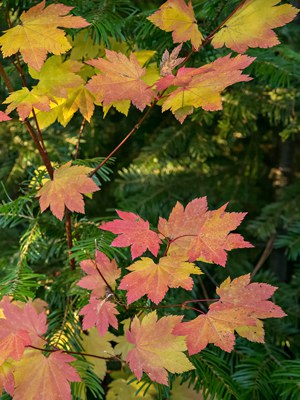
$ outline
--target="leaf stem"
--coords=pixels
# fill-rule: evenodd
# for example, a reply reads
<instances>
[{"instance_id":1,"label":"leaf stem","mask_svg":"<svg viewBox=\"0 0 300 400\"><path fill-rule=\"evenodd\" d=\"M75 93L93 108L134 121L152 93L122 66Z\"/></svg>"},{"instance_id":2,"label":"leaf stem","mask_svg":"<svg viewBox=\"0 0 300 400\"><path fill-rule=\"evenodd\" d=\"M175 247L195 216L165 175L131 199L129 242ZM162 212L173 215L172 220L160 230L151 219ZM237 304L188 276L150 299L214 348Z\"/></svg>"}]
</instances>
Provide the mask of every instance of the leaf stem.
<instances>
[{"instance_id":1,"label":"leaf stem","mask_svg":"<svg viewBox=\"0 0 300 400\"><path fill-rule=\"evenodd\" d=\"M69 258L69 262L71 270L75 270L76 267L75 260L72 256L72 251L71 251L73 246L72 229L72 223L71 212L67 209L66 208L65 219L65 225L67 241L68 251Z\"/></svg>"},{"instance_id":2,"label":"leaf stem","mask_svg":"<svg viewBox=\"0 0 300 400\"><path fill-rule=\"evenodd\" d=\"M75 151L74 156L74 160L76 160L78 158L80 142L82 135L86 120L85 117L84 117L80 126L78 137L78 138Z\"/></svg>"},{"instance_id":3,"label":"leaf stem","mask_svg":"<svg viewBox=\"0 0 300 400\"><path fill-rule=\"evenodd\" d=\"M87 357L91 357L106 360L110 361L114 361L123 362L119 358L115 356L113 357L107 357L99 356L92 354L89 353L72 351L60 349L46 349L31 345L26 346L24 347L30 348L44 352L54 353L59 351L68 354L79 355Z\"/></svg>"}]
</instances>

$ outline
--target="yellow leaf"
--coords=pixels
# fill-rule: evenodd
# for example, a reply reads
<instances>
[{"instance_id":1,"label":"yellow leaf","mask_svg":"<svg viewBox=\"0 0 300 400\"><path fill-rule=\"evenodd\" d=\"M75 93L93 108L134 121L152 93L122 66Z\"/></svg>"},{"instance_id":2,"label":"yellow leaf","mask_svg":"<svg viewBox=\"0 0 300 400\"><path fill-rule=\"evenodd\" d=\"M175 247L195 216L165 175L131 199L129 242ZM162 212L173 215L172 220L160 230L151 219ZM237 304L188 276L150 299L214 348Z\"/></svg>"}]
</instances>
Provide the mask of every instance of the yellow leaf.
<instances>
[{"instance_id":1,"label":"yellow leaf","mask_svg":"<svg viewBox=\"0 0 300 400\"><path fill-rule=\"evenodd\" d=\"M259 47L264 48L271 47L280 43L276 35L272 29L282 26L293 20L298 12L297 9L288 4L281 5L277 5L281 0L247 0L222 27L214 36L212 40L212 44L215 48L219 48L224 45L239 53L244 53L250 47Z\"/></svg>"},{"instance_id":2,"label":"yellow leaf","mask_svg":"<svg viewBox=\"0 0 300 400\"><path fill-rule=\"evenodd\" d=\"M40 70L49 52L53 53L57 55L62 54L69 50L71 46L66 37L65 32L57 27L68 28L79 28L88 26L90 24L82 18L78 16L66 15L71 11L73 7L69 7L62 4L52 4L45 8L45 1L42 2L33 7L28 11L23 13L20 18L21 24L6 31L0 39L0 46L2 46L2 52L4 57L8 57L20 51L25 62L34 69Z\"/></svg>"},{"instance_id":3,"label":"yellow leaf","mask_svg":"<svg viewBox=\"0 0 300 400\"><path fill-rule=\"evenodd\" d=\"M194 48L198 49L203 39L202 35L198 28L191 1L187 5L184 0L168 0L153 14L149 17L147 19L164 31L168 32L172 32L173 40L176 43L186 42L186 41L190 40Z\"/></svg>"},{"instance_id":4,"label":"yellow leaf","mask_svg":"<svg viewBox=\"0 0 300 400\"><path fill-rule=\"evenodd\" d=\"M108 332L103 336L100 336L96 328L92 328L88 330L88 334L81 334L82 344L85 353L87 353L107 358L115 356L114 350L110 342L115 341L115 337L112 333ZM107 369L106 365L106 361L103 359L98 359L94 357L87 357L87 360L93 365L93 369L95 373L99 378L99 379L103 380L106 374Z\"/></svg>"},{"instance_id":5,"label":"yellow leaf","mask_svg":"<svg viewBox=\"0 0 300 400\"><path fill-rule=\"evenodd\" d=\"M96 44L93 40L90 34L91 31L87 29L83 29L75 35L74 39L69 38L72 48L70 58L74 60L91 59L97 57L99 53L100 48L99 44Z\"/></svg>"},{"instance_id":6,"label":"yellow leaf","mask_svg":"<svg viewBox=\"0 0 300 400\"><path fill-rule=\"evenodd\" d=\"M137 399L152 400L157 393L153 385L151 385L145 395L145 390L150 386L142 382L132 381L133 376L131 375L127 380L123 379L116 379L112 381L109 385L109 389L107 395L106 400L132 400ZM137 392L143 385L143 389Z\"/></svg>"},{"instance_id":7,"label":"yellow leaf","mask_svg":"<svg viewBox=\"0 0 300 400\"><path fill-rule=\"evenodd\" d=\"M197 393L192 387L192 384L190 387L187 382L181 383L181 379L180 378L176 378L172 386L171 397L170 395L170 400L203 400L203 397L201 393Z\"/></svg>"}]
</instances>

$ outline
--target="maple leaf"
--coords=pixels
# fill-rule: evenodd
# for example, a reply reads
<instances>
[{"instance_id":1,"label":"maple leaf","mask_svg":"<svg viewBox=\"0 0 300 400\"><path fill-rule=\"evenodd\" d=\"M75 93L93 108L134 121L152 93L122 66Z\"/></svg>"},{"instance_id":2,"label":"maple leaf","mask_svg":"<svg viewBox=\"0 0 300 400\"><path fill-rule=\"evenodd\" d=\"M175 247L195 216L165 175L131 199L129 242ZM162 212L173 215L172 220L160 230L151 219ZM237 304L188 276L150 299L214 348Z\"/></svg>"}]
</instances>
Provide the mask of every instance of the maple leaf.
<instances>
[{"instance_id":1,"label":"maple leaf","mask_svg":"<svg viewBox=\"0 0 300 400\"><path fill-rule=\"evenodd\" d=\"M173 50L170 55L169 50L166 49L162 56L162 59L160 65L160 75L162 76L166 76L170 74L172 74L172 70L182 63L185 59L186 58L178 58L179 53L182 47L182 43L180 45L173 49Z\"/></svg>"},{"instance_id":2,"label":"maple leaf","mask_svg":"<svg viewBox=\"0 0 300 400\"><path fill-rule=\"evenodd\" d=\"M126 268L131 272L123 278L118 289L127 290L128 305L137 300L146 294L150 300L157 304L162 301L169 288L175 288L182 287L187 290L192 290L193 286L193 281L189 274L201 274L201 270L192 263L184 261L177 257L168 256L166 257L161 257L158 264L155 264L152 259L145 257Z\"/></svg>"},{"instance_id":3,"label":"maple leaf","mask_svg":"<svg viewBox=\"0 0 300 400\"><path fill-rule=\"evenodd\" d=\"M100 73L92 77L88 83L87 88L91 93L95 95L97 101L103 102L103 106L107 106L116 101L130 100L141 112L146 106L150 104L154 94L152 90L142 79L146 72L146 69L141 67L134 54L132 52L128 59L124 54L115 52L115 51L106 50L106 54L107 60L100 58L86 62L100 70Z\"/></svg>"},{"instance_id":4,"label":"maple leaf","mask_svg":"<svg viewBox=\"0 0 300 400\"><path fill-rule=\"evenodd\" d=\"M0 367L0 393L2 393L3 389L9 394L13 397L14 389L14 379L13 375L14 367L10 362L4 362Z\"/></svg>"},{"instance_id":5,"label":"maple leaf","mask_svg":"<svg viewBox=\"0 0 300 400\"><path fill-rule=\"evenodd\" d=\"M68 28L83 28L90 24L81 17L77 16L67 15L73 8L60 4L51 4L45 8L45 0L38 4L20 16L21 24L6 31L0 39L0 46L2 46L2 52L4 57L8 57L20 51L25 62L31 67L39 71L43 64L48 53L53 53L57 55L62 54L69 50L71 46L66 37L65 32L57 27Z\"/></svg>"},{"instance_id":6,"label":"maple leaf","mask_svg":"<svg viewBox=\"0 0 300 400\"><path fill-rule=\"evenodd\" d=\"M31 303L26 303L23 308L6 300L1 305L5 318L0 318L0 366L9 356L18 361L22 357L25 347L29 345L39 345L41 342L41 337L47 330L46 319L46 315L44 311L39 314Z\"/></svg>"},{"instance_id":7,"label":"maple leaf","mask_svg":"<svg viewBox=\"0 0 300 400\"><path fill-rule=\"evenodd\" d=\"M83 322L83 329L86 330L94 326L96 326L100 336L104 336L108 329L110 325L116 329L118 329L118 321L115 315L120 314L116 309L116 304L113 303L104 299L98 299L92 296L89 303L80 310L79 314L84 315Z\"/></svg>"},{"instance_id":8,"label":"maple leaf","mask_svg":"<svg viewBox=\"0 0 300 400\"><path fill-rule=\"evenodd\" d=\"M286 315L282 309L267 299L271 296L277 288L267 284L261 283L250 283L250 274L236 278L231 282L230 278L226 279L217 290L217 293L220 297L219 301L210 305L207 315L201 315L192 321L180 323L174 328L173 333L180 335L186 335L188 350L190 355L195 354L204 349L208 343L214 343L215 345L228 352L232 351L235 341L234 331L251 341L258 342L264 342L264 331L261 319L270 318L280 318Z\"/></svg>"},{"instance_id":9,"label":"maple leaf","mask_svg":"<svg viewBox=\"0 0 300 400\"><path fill-rule=\"evenodd\" d=\"M11 118L5 113L1 111L0 112L0 122L7 121L11 120Z\"/></svg>"},{"instance_id":10,"label":"maple leaf","mask_svg":"<svg viewBox=\"0 0 300 400\"><path fill-rule=\"evenodd\" d=\"M190 40L194 48L198 49L203 39L202 35L198 28L191 1L187 5L184 0L168 0L153 14L149 17L147 19L164 31L168 32L172 32L173 41L176 43L185 42Z\"/></svg>"},{"instance_id":11,"label":"maple leaf","mask_svg":"<svg viewBox=\"0 0 300 400\"><path fill-rule=\"evenodd\" d=\"M56 170L54 172L53 180L48 180L38 192L36 196L40 198L39 202L40 202L41 211L43 212L50 206L51 211L58 219L62 220L66 206L71 211L75 211L80 213L84 213L84 203L82 194L92 193L99 189L92 179L87 176L88 173L92 171L92 168L81 166L71 166L71 160Z\"/></svg>"},{"instance_id":12,"label":"maple leaf","mask_svg":"<svg viewBox=\"0 0 300 400\"><path fill-rule=\"evenodd\" d=\"M46 358L41 352L30 350L24 356L21 361L15 364L16 368L14 373L15 383L14 400L22 400L26 399L39 400L47 400L51 399L60 400L72 400L71 394L70 382L80 382L81 380L76 370L69 363L76 359L71 356L63 353L59 351L52 353Z\"/></svg>"},{"instance_id":13,"label":"maple leaf","mask_svg":"<svg viewBox=\"0 0 300 400\"><path fill-rule=\"evenodd\" d=\"M92 328L88 330L87 334L81 334L82 346L85 353L96 355L96 356L109 358L115 356L114 350L110 342L116 340L116 337L112 333L108 332L103 336L99 336L99 334L96 328ZM98 358L93 357L89 357L88 360L93 366L93 370L99 379L103 380L106 374L107 369L106 366L106 360Z\"/></svg>"},{"instance_id":14,"label":"maple leaf","mask_svg":"<svg viewBox=\"0 0 300 400\"><path fill-rule=\"evenodd\" d=\"M109 389L107 393L106 400L153 400L157 399L157 391L153 385L149 386L142 381L138 383L132 374L126 379L121 378L115 379L109 384Z\"/></svg>"},{"instance_id":15,"label":"maple leaf","mask_svg":"<svg viewBox=\"0 0 300 400\"><path fill-rule=\"evenodd\" d=\"M174 373L181 373L195 368L183 353L186 349L185 338L173 335L172 331L176 325L178 325L183 316L166 316L158 320L156 310L145 316L142 321L135 317L131 325L131 329L125 333L128 341L136 346L128 352L126 360L135 376L140 380L144 370L151 380L168 386L168 376L167 371Z\"/></svg>"},{"instance_id":16,"label":"maple leaf","mask_svg":"<svg viewBox=\"0 0 300 400\"><path fill-rule=\"evenodd\" d=\"M121 276L121 271L118 267L115 260L110 261L108 257L103 253L97 250L96 251L95 256L95 260L83 260L80 264L81 268L87 275L80 280L77 285L81 287L92 291L92 296L98 298L103 298L106 294L107 282L113 290L116 285L116 280Z\"/></svg>"},{"instance_id":17,"label":"maple leaf","mask_svg":"<svg viewBox=\"0 0 300 400\"><path fill-rule=\"evenodd\" d=\"M133 344L128 342L125 335L120 335L122 336L118 336L113 340L118 344L114 347L114 351L116 355L121 355L121 359L126 362L126 358L129 351L134 348ZM122 321L121 323L123 327L125 333L130 328L131 324L131 319L129 318L127 319Z\"/></svg>"},{"instance_id":18,"label":"maple leaf","mask_svg":"<svg viewBox=\"0 0 300 400\"><path fill-rule=\"evenodd\" d=\"M103 230L106 230L119 235L112 243L111 245L117 247L124 247L131 246L131 250L132 260L143 254L148 249L155 256L157 256L161 242L158 236L154 231L150 230L150 226L148 221L144 221L141 217L133 213L116 210L117 213L121 219L116 220L102 224L99 228Z\"/></svg>"},{"instance_id":19,"label":"maple leaf","mask_svg":"<svg viewBox=\"0 0 300 400\"><path fill-rule=\"evenodd\" d=\"M185 209L178 201L171 213L168 221L163 218L159 219L158 229L161 235L170 240L169 254L174 256L178 255L191 261L200 259L206 262L215 263L225 267L227 257L226 251L236 248L253 247L249 242L245 241L241 235L237 234L230 234L231 231L237 228L247 213L229 213L225 211L227 204L217 210L207 211L207 201L205 196L194 200L187 205Z\"/></svg>"},{"instance_id":20,"label":"maple leaf","mask_svg":"<svg viewBox=\"0 0 300 400\"><path fill-rule=\"evenodd\" d=\"M28 88L24 87L21 89L11 93L5 100L2 104L9 104L6 110L6 113L9 113L15 109L16 109L21 119L24 120L29 116L33 108L44 111L50 111L50 102L49 97L39 92L37 88L33 88L30 92Z\"/></svg>"},{"instance_id":21,"label":"maple leaf","mask_svg":"<svg viewBox=\"0 0 300 400\"><path fill-rule=\"evenodd\" d=\"M224 45L239 53L244 53L250 47L258 47L265 48L274 46L280 43L276 35L272 29L283 26L294 19L298 12L298 10L289 4L277 5L281 1L277 0L247 0L226 22L214 36L212 40L212 44L215 48L219 48Z\"/></svg>"},{"instance_id":22,"label":"maple leaf","mask_svg":"<svg viewBox=\"0 0 300 400\"><path fill-rule=\"evenodd\" d=\"M222 109L221 93L224 89L233 84L239 82L245 82L253 79L247 75L242 75L242 70L251 64L255 58L243 55L239 55L230 59L231 53L226 56L219 58L211 63L198 68L187 68L183 67L179 69L176 76L169 75L160 79L157 84L158 91L165 90L171 86L176 88L167 97L162 106L162 112L170 109L175 116L181 123L185 120L186 116L192 113L194 108L201 107L207 111L214 111Z\"/></svg>"},{"instance_id":23,"label":"maple leaf","mask_svg":"<svg viewBox=\"0 0 300 400\"><path fill-rule=\"evenodd\" d=\"M52 56L46 60L46 61L39 72L31 68L29 70L31 76L40 81L36 87L40 93L44 94L51 98L59 97L66 98L68 97L68 89L76 88L80 86L84 83L84 80L77 74L83 66L82 62L71 60L63 61L60 56Z\"/></svg>"}]
</instances>

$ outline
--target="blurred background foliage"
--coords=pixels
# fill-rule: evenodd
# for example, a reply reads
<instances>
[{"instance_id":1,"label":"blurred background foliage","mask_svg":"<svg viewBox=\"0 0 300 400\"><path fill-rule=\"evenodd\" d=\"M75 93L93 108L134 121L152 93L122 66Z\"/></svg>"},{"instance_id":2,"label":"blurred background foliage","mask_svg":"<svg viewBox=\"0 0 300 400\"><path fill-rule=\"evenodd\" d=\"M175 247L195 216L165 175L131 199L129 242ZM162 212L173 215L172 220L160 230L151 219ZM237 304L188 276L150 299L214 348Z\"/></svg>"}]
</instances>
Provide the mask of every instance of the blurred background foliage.
<instances>
[{"instance_id":1,"label":"blurred background foliage","mask_svg":"<svg viewBox=\"0 0 300 400\"><path fill-rule=\"evenodd\" d=\"M230 254L226 268L200 263L205 275L197 277L191 298L214 297L215 289L228 275L233 277L252 272L254 280L265 281L279 287L274 299L289 316L281 320L266 321L266 344L254 344L238 338L235 350L229 355L212 346L192 358L197 370L183 375L183 381L200 391L206 399L298 400L300 396L299 329L300 261L300 90L300 20L296 20L278 31L282 44L270 49L252 49L246 53L257 58L247 71L253 78L253 82L235 84L223 93L223 111L211 113L199 109L181 125L169 112L161 113L160 106L156 107L137 133L121 148L116 157L96 175L102 188L87 204L86 216L77 216L74 225L74 255L77 262L93 255L96 246L110 256L116 257L121 266L128 266L128 253L110 248L111 235L96 228L103 219L115 217L114 208L136 212L155 225L159 216L167 217L177 200L185 204L198 196L207 196L210 208L216 208L229 201L229 211L248 211L247 216L240 229L244 236L255 245L254 249L236 250ZM1 246L0 261L0 295L9 294L21 299L37 296L47 299L52 313L51 333L61 329L70 296L75 311L86 300L86 294L74 285L81 273L69 270L63 225L47 212L41 215L35 197L36 189L44 175L43 169L36 172L41 162L24 126L16 118L0 125L0 234ZM163 51L174 47L170 34L161 31L145 19L161 5L161 1L123 0L63 0L62 3L74 6L74 13L87 19L91 24L86 36L103 52L103 47L127 50L149 49L157 51L151 61L159 64ZM86 165L94 166L120 142L139 119L140 113L132 107L127 118L112 108L105 118L99 106L90 124L85 124L78 158ZM59 164L68 161L74 153L82 117L76 114L65 129L58 122L44 130L43 134L52 159ZM193 5L202 32L207 35L220 24L239 2L234 0L194 0ZM15 21L23 11L38 3L34 1L5 0L0 3L0 27L7 30L6 15L8 11ZM214 50L209 44L190 59L188 66L201 66L229 53L227 49ZM108 376L102 384L86 367L86 383L89 399L102 398L111 380ZM69 324L63 324L68 341L76 348L75 338L79 323L73 311L68 314ZM21 80L8 59L2 59L3 63L16 89L21 87ZM146 398L170 399L170 390L155 384L155 393L146 392ZM166 302L186 300L186 292L171 290ZM84 398L82 389L74 386L73 398ZM8 94L1 79L0 96L4 100ZM189 44L184 44L181 56L187 55L191 49ZM140 392L131 392L132 398L143 398ZM69 30L69 36L75 38L77 33Z\"/></svg>"}]
</instances>

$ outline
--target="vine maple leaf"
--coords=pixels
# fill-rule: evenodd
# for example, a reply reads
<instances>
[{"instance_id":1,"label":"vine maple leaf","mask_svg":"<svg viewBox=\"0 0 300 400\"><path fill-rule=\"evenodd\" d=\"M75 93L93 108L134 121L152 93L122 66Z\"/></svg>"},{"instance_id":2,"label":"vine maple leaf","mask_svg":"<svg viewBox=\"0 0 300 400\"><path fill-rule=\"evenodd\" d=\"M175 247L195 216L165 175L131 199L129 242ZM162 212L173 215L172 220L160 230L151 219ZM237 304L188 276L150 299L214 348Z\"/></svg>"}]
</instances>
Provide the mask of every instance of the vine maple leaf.
<instances>
[{"instance_id":1,"label":"vine maple leaf","mask_svg":"<svg viewBox=\"0 0 300 400\"><path fill-rule=\"evenodd\" d=\"M25 347L29 345L39 345L41 342L41 336L47 331L46 316L45 312L38 313L31 303L26 303L24 307L20 308L19 306L8 301L4 301L1 306L5 317L0 319L0 366L9 356L18 361L22 357Z\"/></svg>"},{"instance_id":2,"label":"vine maple leaf","mask_svg":"<svg viewBox=\"0 0 300 400\"><path fill-rule=\"evenodd\" d=\"M250 283L250 273L232 280L226 279L217 290L217 293L220 297L219 301L211 305L207 314L198 316L197 318L191 321L178 324L174 329L173 334L186 335L189 354L195 354L204 349L208 343L214 343L215 345L228 352L232 351L235 341L234 331L251 341L258 342L264 342L264 331L261 319L270 318L280 318L286 316L282 309L267 299L274 293L277 288L267 284L261 283Z\"/></svg>"},{"instance_id":3,"label":"vine maple leaf","mask_svg":"<svg viewBox=\"0 0 300 400\"><path fill-rule=\"evenodd\" d=\"M215 48L219 48L224 45L239 53L244 53L250 47L258 47L265 48L274 46L280 43L276 35L272 29L283 26L294 19L299 10L288 4L278 5L279 0L247 0L226 22L221 28L213 37L212 44Z\"/></svg>"},{"instance_id":4,"label":"vine maple leaf","mask_svg":"<svg viewBox=\"0 0 300 400\"><path fill-rule=\"evenodd\" d=\"M50 206L51 211L58 219L62 220L66 206L71 211L75 211L80 213L84 213L84 203L82 194L92 193L99 189L92 179L87 176L88 173L92 171L92 168L81 166L71 166L71 160L56 170L54 172L53 180L48 180L37 193L36 197L40 197L40 205L42 213Z\"/></svg>"},{"instance_id":5,"label":"vine maple leaf","mask_svg":"<svg viewBox=\"0 0 300 400\"><path fill-rule=\"evenodd\" d=\"M14 374L15 382L14 400L34 399L45 400L53 399L58 400L72 400L71 393L70 382L80 382L81 380L76 370L69 363L76 359L71 356L58 351L53 353L46 357L40 352L29 350L25 355L16 365Z\"/></svg>"},{"instance_id":6,"label":"vine maple leaf","mask_svg":"<svg viewBox=\"0 0 300 400\"><path fill-rule=\"evenodd\" d=\"M31 76L40 81L36 87L40 93L47 95L50 99L57 97L68 98L68 89L73 89L81 86L85 81L77 74L83 66L82 62L71 60L63 61L60 56L50 56L43 65L40 71L36 71L30 67L29 71Z\"/></svg>"},{"instance_id":7,"label":"vine maple leaf","mask_svg":"<svg viewBox=\"0 0 300 400\"><path fill-rule=\"evenodd\" d=\"M157 83L158 92L164 90L171 86L176 88L166 98L162 106L162 112L170 109L176 118L182 123L188 115L192 113L194 108L201 107L207 111L214 111L222 109L222 104L221 93L224 89L233 84L239 82L245 82L253 79L247 75L242 75L242 70L251 64L255 58L242 55L231 58L229 53L227 56L219 58L211 63L198 68L189 68L183 67L179 69L176 76L168 75L160 79Z\"/></svg>"},{"instance_id":8,"label":"vine maple leaf","mask_svg":"<svg viewBox=\"0 0 300 400\"><path fill-rule=\"evenodd\" d=\"M220 265L225 266L227 258L227 252L235 248L253 247L249 242L245 241L241 235L237 234L231 234L230 232L238 227L247 213L229 213L225 211L227 204L217 210L207 211L207 201L205 196L194 200L187 205L185 209L178 201L171 213L168 221L163 218L159 219L158 229L161 235L162 235L170 240L169 255L180 255L181 259L185 256L189 261L200 259L206 262L212 262Z\"/></svg>"},{"instance_id":9,"label":"vine maple leaf","mask_svg":"<svg viewBox=\"0 0 300 400\"><path fill-rule=\"evenodd\" d=\"M154 93L150 87L142 79L146 73L146 69L141 67L134 54L132 52L128 59L124 54L115 52L115 51L106 50L106 54L107 60L101 58L86 62L100 70L100 73L91 78L86 87L91 93L95 95L97 101L103 102L103 106L108 106L117 101L130 100L141 112L145 107L151 103Z\"/></svg>"},{"instance_id":10,"label":"vine maple leaf","mask_svg":"<svg viewBox=\"0 0 300 400\"><path fill-rule=\"evenodd\" d=\"M113 303L104 299L98 299L92 296L89 303L80 310L79 314L84 315L83 320L83 329L86 330L94 326L96 326L100 336L104 336L108 329L110 325L116 329L118 329L118 321L115 315L120 314L116 309L116 304Z\"/></svg>"},{"instance_id":11,"label":"vine maple leaf","mask_svg":"<svg viewBox=\"0 0 300 400\"><path fill-rule=\"evenodd\" d=\"M0 367L0 393L2 393L3 389L9 394L13 397L14 389L14 379L13 375L14 367L12 363L8 362L4 362Z\"/></svg>"},{"instance_id":12,"label":"vine maple leaf","mask_svg":"<svg viewBox=\"0 0 300 400\"><path fill-rule=\"evenodd\" d=\"M166 76L170 74L172 74L173 69L175 68L182 63L185 59L183 58L178 58L179 53L182 47L182 43L180 45L173 49L173 50L170 55L169 50L166 49L162 56L162 59L160 65L160 75L162 76Z\"/></svg>"},{"instance_id":13,"label":"vine maple leaf","mask_svg":"<svg viewBox=\"0 0 300 400\"><path fill-rule=\"evenodd\" d=\"M144 221L141 217L133 213L116 210L117 213L121 219L117 219L113 221L105 223L99 226L100 229L109 231L115 234L119 235L112 243L111 245L117 247L124 247L131 246L132 260L143 254L148 249L155 256L157 256L161 242L158 236L154 231L150 230L150 226L148 221Z\"/></svg>"},{"instance_id":14,"label":"vine maple leaf","mask_svg":"<svg viewBox=\"0 0 300 400\"><path fill-rule=\"evenodd\" d=\"M115 260L110 261L108 257L103 253L97 250L96 251L95 256L95 260L83 260L80 264L81 268L87 275L80 280L77 285L81 287L92 291L91 296L98 298L103 298L106 294L107 282L113 290L116 285L116 280L121 276L121 271L118 267Z\"/></svg>"},{"instance_id":15,"label":"vine maple leaf","mask_svg":"<svg viewBox=\"0 0 300 400\"><path fill-rule=\"evenodd\" d=\"M6 113L9 113L16 109L21 119L24 120L29 116L33 108L43 111L50 111L50 100L48 96L39 92L37 88L33 88L30 92L28 88L24 87L22 89L12 92L3 102L3 104L9 104L6 110Z\"/></svg>"},{"instance_id":16,"label":"vine maple leaf","mask_svg":"<svg viewBox=\"0 0 300 400\"><path fill-rule=\"evenodd\" d=\"M11 118L5 113L1 111L0 112L0 122L7 121L11 120Z\"/></svg>"},{"instance_id":17,"label":"vine maple leaf","mask_svg":"<svg viewBox=\"0 0 300 400\"><path fill-rule=\"evenodd\" d=\"M176 43L183 42L190 40L195 49L198 49L203 39L202 35L198 28L191 1L187 5L184 0L168 0L153 14L149 17L147 19L164 31L168 32L172 32L173 41Z\"/></svg>"},{"instance_id":18,"label":"vine maple leaf","mask_svg":"<svg viewBox=\"0 0 300 400\"><path fill-rule=\"evenodd\" d=\"M131 325L131 329L125 332L128 342L136 346L128 352L126 359L130 368L140 381L144 370L151 380L168 386L168 376L167 371L174 373L180 373L194 369L194 367L183 353L186 349L185 337L175 336L172 332L173 328L181 321L182 316L166 316L158 320L156 310L145 316L142 321L135 317Z\"/></svg>"},{"instance_id":19,"label":"vine maple leaf","mask_svg":"<svg viewBox=\"0 0 300 400\"><path fill-rule=\"evenodd\" d=\"M83 28L90 24L81 17L77 16L67 15L73 8L60 4L51 4L45 8L45 0L38 4L20 16L21 24L6 31L0 39L0 46L2 46L2 52L4 57L8 57L20 51L25 62L31 67L39 71L43 64L48 53L53 53L57 55L62 54L69 50L71 46L66 37L65 32L57 27L68 28Z\"/></svg>"},{"instance_id":20,"label":"vine maple leaf","mask_svg":"<svg viewBox=\"0 0 300 400\"><path fill-rule=\"evenodd\" d=\"M87 334L81 334L82 346L85 353L87 353L106 358L113 357L115 354L114 350L112 346L111 341L115 341L116 337L112 333L108 332L103 336L99 336L98 330L96 328L92 328L88 330ZM107 369L106 366L106 360L104 359L94 357L90 357L89 361L93 366L93 370L94 372L100 380L103 380L106 374Z\"/></svg>"},{"instance_id":21,"label":"vine maple leaf","mask_svg":"<svg viewBox=\"0 0 300 400\"><path fill-rule=\"evenodd\" d=\"M144 257L127 268L131 272L123 278L118 289L127 290L128 305L137 300L146 294L150 300L157 304L164 298L169 288L175 288L182 287L187 290L192 290L193 286L193 279L189 276L192 274L202 274L201 270L194 264L183 260L177 257L168 256L166 257L161 257L158 264L155 264L151 258Z\"/></svg>"}]
</instances>

